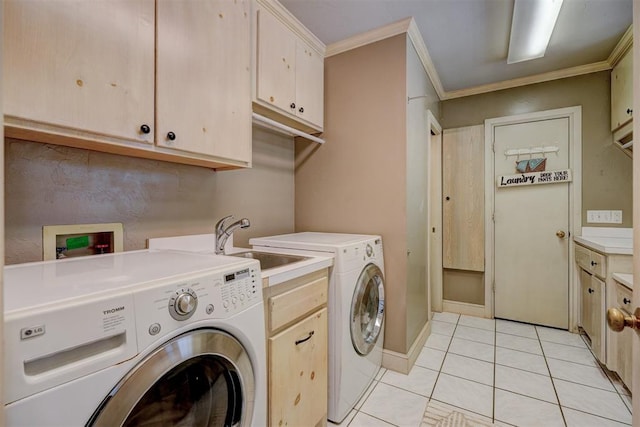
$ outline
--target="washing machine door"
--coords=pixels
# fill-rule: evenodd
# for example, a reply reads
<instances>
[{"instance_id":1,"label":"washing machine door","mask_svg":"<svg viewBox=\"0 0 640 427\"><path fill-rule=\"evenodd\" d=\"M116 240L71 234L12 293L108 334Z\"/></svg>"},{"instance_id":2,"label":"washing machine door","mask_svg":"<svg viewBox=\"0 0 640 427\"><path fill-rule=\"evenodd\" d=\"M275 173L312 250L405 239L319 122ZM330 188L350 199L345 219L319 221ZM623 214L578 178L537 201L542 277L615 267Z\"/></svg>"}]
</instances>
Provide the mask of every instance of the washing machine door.
<instances>
[{"instance_id":1,"label":"washing machine door","mask_svg":"<svg viewBox=\"0 0 640 427\"><path fill-rule=\"evenodd\" d=\"M254 376L249 357L242 345L233 337L221 331L212 329L199 329L174 338L141 361L110 393L92 417L86 426L187 426L191 427L208 426L242 426L251 424L254 398Z\"/></svg>"},{"instance_id":2,"label":"washing machine door","mask_svg":"<svg viewBox=\"0 0 640 427\"><path fill-rule=\"evenodd\" d=\"M376 344L382 329L384 317L384 280L383 275L379 267L371 263L365 266L357 281L352 300L350 315L350 325L351 337L354 349L361 355L365 355L369 354Z\"/></svg>"}]
</instances>

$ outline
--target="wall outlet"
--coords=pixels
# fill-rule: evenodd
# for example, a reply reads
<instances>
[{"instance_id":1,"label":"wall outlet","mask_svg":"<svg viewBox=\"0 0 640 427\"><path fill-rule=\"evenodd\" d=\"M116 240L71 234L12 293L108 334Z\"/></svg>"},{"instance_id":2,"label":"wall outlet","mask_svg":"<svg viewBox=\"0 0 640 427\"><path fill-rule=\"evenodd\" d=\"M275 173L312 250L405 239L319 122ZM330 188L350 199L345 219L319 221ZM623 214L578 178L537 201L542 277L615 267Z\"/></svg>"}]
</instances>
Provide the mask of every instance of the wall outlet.
<instances>
[{"instance_id":1,"label":"wall outlet","mask_svg":"<svg viewBox=\"0 0 640 427\"><path fill-rule=\"evenodd\" d=\"M616 210L617 211L603 210L587 210L587 223L611 223L622 224L622 211Z\"/></svg>"}]
</instances>

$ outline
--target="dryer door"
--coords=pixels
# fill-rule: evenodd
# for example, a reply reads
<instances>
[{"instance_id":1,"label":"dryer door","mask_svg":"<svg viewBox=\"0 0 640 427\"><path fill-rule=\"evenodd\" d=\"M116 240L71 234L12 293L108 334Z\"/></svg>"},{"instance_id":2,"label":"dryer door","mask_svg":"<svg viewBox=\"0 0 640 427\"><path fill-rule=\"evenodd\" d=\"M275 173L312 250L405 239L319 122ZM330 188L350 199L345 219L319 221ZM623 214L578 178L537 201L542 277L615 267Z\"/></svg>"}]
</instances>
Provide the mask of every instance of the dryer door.
<instances>
[{"instance_id":1,"label":"dryer door","mask_svg":"<svg viewBox=\"0 0 640 427\"><path fill-rule=\"evenodd\" d=\"M382 328L384 317L384 279L380 268L374 264L371 263L365 266L358 279L352 300L350 315L350 325L351 337L354 348L360 355L368 355L374 347L380 335Z\"/></svg>"},{"instance_id":2,"label":"dryer door","mask_svg":"<svg viewBox=\"0 0 640 427\"><path fill-rule=\"evenodd\" d=\"M249 357L242 345L233 337L219 330L199 329L174 338L145 358L114 388L94 414L86 426L241 426L250 424L253 410L254 394L254 376Z\"/></svg>"}]
</instances>

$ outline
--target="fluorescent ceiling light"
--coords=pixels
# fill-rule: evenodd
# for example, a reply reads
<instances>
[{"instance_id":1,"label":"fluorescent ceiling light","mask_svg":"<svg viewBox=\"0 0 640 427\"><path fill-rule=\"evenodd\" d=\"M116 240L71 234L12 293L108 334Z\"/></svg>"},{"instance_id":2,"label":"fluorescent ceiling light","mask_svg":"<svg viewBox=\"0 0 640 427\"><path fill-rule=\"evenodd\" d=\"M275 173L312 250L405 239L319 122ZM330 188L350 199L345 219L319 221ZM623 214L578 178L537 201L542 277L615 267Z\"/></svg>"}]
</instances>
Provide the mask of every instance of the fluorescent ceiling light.
<instances>
[{"instance_id":1,"label":"fluorescent ceiling light","mask_svg":"<svg viewBox=\"0 0 640 427\"><path fill-rule=\"evenodd\" d=\"M512 22L508 56L507 63L510 64L543 57L546 51L549 41L554 29L563 0L515 0Z\"/></svg>"}]
</instances>

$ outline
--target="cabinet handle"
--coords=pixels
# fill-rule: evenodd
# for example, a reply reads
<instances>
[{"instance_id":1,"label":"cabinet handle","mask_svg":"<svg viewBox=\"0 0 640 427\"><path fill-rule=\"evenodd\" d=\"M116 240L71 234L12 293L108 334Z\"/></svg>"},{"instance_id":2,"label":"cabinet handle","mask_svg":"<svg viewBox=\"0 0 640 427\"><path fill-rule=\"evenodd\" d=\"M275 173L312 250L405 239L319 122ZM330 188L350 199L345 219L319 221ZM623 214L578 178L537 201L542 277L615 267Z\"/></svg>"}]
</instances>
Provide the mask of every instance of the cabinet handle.
<instances>
[{"instance_id":1,"label":"cabinet handle","mask_svg":"<svg viewBox=\"0 0 640 427\"><path fill-rule=\"evenodd\" d=\"M634 110L630 108L629 107L626 111L628 115L631 115L633 111Z\"/></svg>"},{"instance_id":2,"label":"cabinet handle","mask_svg":"<svg viewBox=\"0 0 640 427\"><path fill-rule=\"evenodd\" d=\"M176 136L174 132L168 132L167 135L167 139L172 140L170 141L174 141L176 138Z\"/></svg>"},{"instance_id":3,"label":"cabinet handle","mask_svg":"<svg viewBox=\"0 0 640 427\"><path fill-rule=\"evenodd\" d=\"M151 130L149 126L146 124L144 124L140 126L140 131L144 134L149 134Z\"/></svg>"},{"instance_id":4,"label":"cabinet handle","mask_svg":"<svg viewBox=\"0 0 640 427\"><path fill-rule=\"evenodd\" d=\"M596 266L598 263L594 261L591 261L591 266Z\"/></svg>"},{"instance_id":5,"label":"cabinet handle","mask_svg":"<svg viewBox=\"0 0 640 427\"><path fill-rule=\"evenodd\" d=\"M302 107L300 107L298 111L301 113L304 113L304 108Z\"/></svg>"},{"instance_id":6,"label":"cabinet handle","mask_svg":"<svg viewBox=\"0 0 640 427\"><path fill-rule=\"evenodd\" d=\"M623 302L624 304L628 304L631 303L631 300L630 300L625 297L624 299L623 297Z\"/></svg>"},{"instance_id":7,"label":"cabinet handle","mask_svg":"<svg viewBox=\"0 0 640 427\"><path fill-rule=\"evenodd\" d=\"M291 103L290 106L291 109L295 109L296 107L295 103Z\"/></svg>"},{"instance_id":8,"label":"cabinet handle","mask_svg":"<svg viewBox=\"0 0 640 427\"><path fill-rule=\"evenodd\" d=\"M297 340L295 341L295 345L298 345L307 341L310 339L311 339L315 332L313 331L311 331L307 337L303 339Z\"/></svg>"},{"instance_id":9,"label":"cabinet handle","mask_svg":"<svg viewBox=\"0 0 640 427\"><path fill-rule=\"evenodd\" d=\"M591 295L593 293L593 289L589 288L588 290L587 288L587 293L588 291Z\"/></svg>"}]
</instances>

